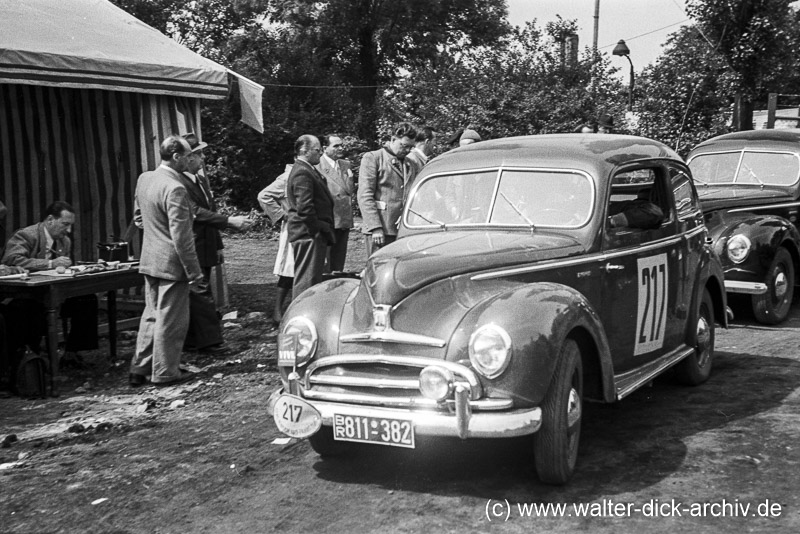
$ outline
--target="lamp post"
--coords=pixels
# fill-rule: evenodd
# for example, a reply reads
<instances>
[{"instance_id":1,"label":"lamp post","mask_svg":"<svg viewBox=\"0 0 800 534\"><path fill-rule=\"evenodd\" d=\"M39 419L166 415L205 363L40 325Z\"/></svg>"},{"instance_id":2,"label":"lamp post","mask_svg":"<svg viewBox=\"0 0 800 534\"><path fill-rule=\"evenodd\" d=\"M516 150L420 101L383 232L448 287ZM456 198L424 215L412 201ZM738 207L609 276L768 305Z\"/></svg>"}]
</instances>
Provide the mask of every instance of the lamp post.
<instances>
[{"instance_id":1,"label":"lamp post","mask_svg":"<svg viewBox=\"0 0 800 534\"><path fill-rule=\"evenodd\" d=\"M629 84L628 107L628 111L632 111L633 103L634 79L634 70L632 62L630 58L630 51L624 40L620 40L613 50L612 54L616 56L623 56L627 58L630 64L630 79Z\"/></svg>"}]
</instances>

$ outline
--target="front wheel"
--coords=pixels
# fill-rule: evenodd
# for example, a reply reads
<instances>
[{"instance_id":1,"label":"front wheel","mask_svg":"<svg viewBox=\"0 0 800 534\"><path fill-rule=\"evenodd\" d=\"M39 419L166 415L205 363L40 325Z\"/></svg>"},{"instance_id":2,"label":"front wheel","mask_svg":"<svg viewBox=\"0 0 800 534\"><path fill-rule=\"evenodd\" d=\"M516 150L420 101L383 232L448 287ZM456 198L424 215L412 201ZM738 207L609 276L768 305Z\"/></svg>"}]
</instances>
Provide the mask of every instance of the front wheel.
<instances>
[{"instance_id":1,"label":"front wheel","mask_svg":"<svg viewBox=\"0 0 800 534\"><path fill-rule=\"evenodd\" d=\"M542 482L555 485L562 485L568 482L575 470L581 427L583 382L582 363L580 349L575 341L568 339L563 345L555 373L547 394L542 405L542 426L534 436L534 456L537 475Z\"/></svg>"},{"instance_id":2,"label":"front wheel","mask_svg":"<svg viewBox=\"0 0 800 534\"><path fill-rule=\"evenodd\" d=\"M777 250L766 276L765 282L767 286L767 291L760 295L752 295L752 307L756 320L764 324L777 324L785 320L789 313L792 301L795 281L794 265L790 253L782 247Z\"/></svg>"},{"instance_id":3,"label":"front wheel","mask_svg":"<svg viewBox=\"0 0 800 534\"><path fill-rule=\"evenodd\" d=\"M677 378L681 382L688 385L698 385L704 383L710 377L713 360L715 333L715 327L713 303L708 290L704 289L696 316L694 343L695 349L693 353L679 362L676 367Z\"/></svg>"}]
</instances>

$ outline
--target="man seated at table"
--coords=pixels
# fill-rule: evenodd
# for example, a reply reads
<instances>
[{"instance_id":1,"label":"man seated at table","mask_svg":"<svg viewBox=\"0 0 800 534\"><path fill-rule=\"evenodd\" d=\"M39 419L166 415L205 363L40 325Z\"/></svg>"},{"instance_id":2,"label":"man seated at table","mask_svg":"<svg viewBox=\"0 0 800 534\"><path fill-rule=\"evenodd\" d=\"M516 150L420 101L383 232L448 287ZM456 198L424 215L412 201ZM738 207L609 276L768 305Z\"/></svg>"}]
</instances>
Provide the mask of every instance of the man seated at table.
<instances>
[{"instance_id":1,"label":"man seated at table","mask_svg":"<svg viewBox=\"0 0 800 534\"><path fill-rule=\"evenodd\" d=\"M31 272L55 269L72 265L70 257L71 243L69 234L75 221L75 211L67 202L55 201L47 207L43 221L19 230L9 238L2 261L5 265L21 267ZM61 317L70 319L71 326L65 344L64 363L81 363L76 351L97 349L97 298L94 294L66 299L61 308ZM8 330L18 339L8 347L13 350L27 344L36 352L41 350L41 340L45 330L45 319L43 306L38 302L27 299L14 299L8 306L6 318Z\"/></svg>"}]
</instances>

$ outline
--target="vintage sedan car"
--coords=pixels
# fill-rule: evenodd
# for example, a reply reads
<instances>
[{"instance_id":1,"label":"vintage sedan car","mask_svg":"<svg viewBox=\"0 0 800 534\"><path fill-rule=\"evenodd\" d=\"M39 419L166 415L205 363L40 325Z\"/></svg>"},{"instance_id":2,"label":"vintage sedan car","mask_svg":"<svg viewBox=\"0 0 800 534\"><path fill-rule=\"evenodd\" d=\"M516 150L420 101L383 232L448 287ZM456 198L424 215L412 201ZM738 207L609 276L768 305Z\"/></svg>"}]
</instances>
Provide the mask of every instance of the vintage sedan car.
<instances>
[{"instance_id":1,"label":"vintage sedan car","mask_svg":"<svg viewBox=\"0 0 800 534\"><path fill-rule=\"evenodd\" d=\"M659 142L633 136L568 134L496 139L449 151L430 162L414 182L400 224L398 240L371 255L360 279L333 279L310 288L291 304L280 327L278 365L284 385L270 397L269 408L279 429L290 436L309 437L312 447L323 456L345 452L355 442L413 448L419 436L448 436L471 439L532 435L532 450L538 478L547 483L566 484L575 469L585 398L609 403L622 399L670 368L687 384L700 384L710 376L714 349L715 322L726 324L723 274L716 255L706 242L707 230L688 168L677 154ZM642 202L661 213L657 220L643 221L633 214Z\"/></svg>"},{"instance_id":2,"label":"vintage sedan car","mask_svg":"<svg viewBox=\"0 0 800 534\"><path fill-rule=\"evenodd\" d=\"M797 229L800 200L800 130L795 129L745 131L722 135L703 142L692 150L687 159L693 175L714 247L722 262L727 293L748 295L754 316L760 323L777 324L786 318L791 308L800 258L800 234Z\"/></svg>"}]
</instances>

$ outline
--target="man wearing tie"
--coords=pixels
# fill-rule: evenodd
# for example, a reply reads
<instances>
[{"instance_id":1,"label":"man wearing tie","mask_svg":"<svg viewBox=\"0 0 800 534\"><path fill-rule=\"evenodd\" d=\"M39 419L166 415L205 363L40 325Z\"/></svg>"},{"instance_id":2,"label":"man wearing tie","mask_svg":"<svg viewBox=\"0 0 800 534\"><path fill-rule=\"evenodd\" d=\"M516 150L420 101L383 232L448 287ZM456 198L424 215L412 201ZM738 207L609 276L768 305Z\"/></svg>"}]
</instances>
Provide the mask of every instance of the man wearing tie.
<instances>
[{"instance_id":1,"label":"man wearing tie","mask_svg":"<svg viewBox=\"0 0 800 534\"><path fill-rule=\"evenodd\" d=\"M328 263L331 271L343 271L345 265L349 233L353 225L353 197L355 190L353 174L350 168L350 162L342 158L344 153L342 140L338 135L329 134L324 137L324 152L316 166L317 170L326 178L328 187L334 200L333 212L334 218L334 234L336 242L329 247Z\"/></svg>"},{"instance_id":2,"label":"man wearing tie","mask_svg":"<svg viewBox=\"0 0 800 534\"><path fill-rule=\"evenodd\" d=\"M62 201L55 201L46 208L44 218L42 222L18 230L8 241L2 261L5 265L20 267L29 271L42 271L71 266L71 242L69 235L75 222L75 212L71 205ZM80 364L80 359L76 353L80 350L92 350L98 347L97 332L97 299L95 295L68 298L63 304L61 310L61 316L70 319L70 330L65 343L64 363L71 361ZM41 339L44 333L44 309L39 303L26 299L16 299L10 303L7 318L12 316L23 323L10 325L9 331L20 337L13 350L26 343L35 351L39 351Z\"/></svg>"},{"instance_id":3,"label":"man wearing tie","mask_svg":"<svg viewBox=\"0 0 800 534\"><path fill-rule=\"evenodd\" d=\"M223 243L219 230L227 228L245 230L252 226L252 222L244 216L227 216L217 212L215 202L211 195L209 183L203 169L205 156L202 150L208 146L205 142L200 142L195 133L189 133L182 136L189 144L191 151L187 159L187 170L180 175L179 180L184 186L188 194L194 216L193 231L196 252L203 274L203 280L191 286L189 295L190 313L189 327L184 344L185 349L215 354L226 352L220 321L210 284L210 275L212 267L223 263Z\"/></svg>"},{"instance_id":4,"label":"man wearing tie","mask_svg":"<svg viewBox=\"0 0 800 534\"><path fill-rule=\"evenodd\" d=\"M286 197L289 208L287 224L288 238L292 245L294 255L295 273L293 284L293 300L305 290L321 281L328 247L335 243L333 228L334 222L333 210L334 200L324 178L314 166L318 164L322 153L320 141L313 135L302 135L295 143L296 161L287 179Z\"/></svg>"}]
</instances>

